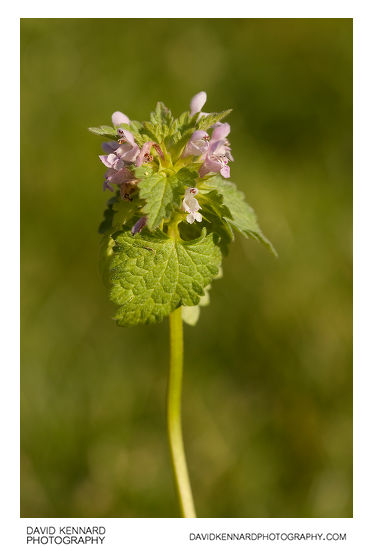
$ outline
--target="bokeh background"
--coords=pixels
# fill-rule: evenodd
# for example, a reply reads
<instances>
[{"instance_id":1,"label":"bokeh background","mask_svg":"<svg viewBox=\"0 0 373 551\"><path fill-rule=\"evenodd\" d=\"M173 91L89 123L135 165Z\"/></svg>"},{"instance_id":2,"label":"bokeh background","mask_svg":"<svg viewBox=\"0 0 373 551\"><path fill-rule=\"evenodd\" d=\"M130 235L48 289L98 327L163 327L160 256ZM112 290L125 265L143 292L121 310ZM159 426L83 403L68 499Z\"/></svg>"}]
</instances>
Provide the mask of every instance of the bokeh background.
<instances>
[{"instance_id":1,"label":"bokeh background","mask_svg":"<svg viewBox=\"0 0 373 551\"><path fill-rule=\"evenodd\" d=\"M352 192L352 20L346 19L156 19L22 19L21 24L21 99L22 220L21 515L27 517L178 517L169 461L165 425L165 397L168 363L168 323L127 329L116 327L98 269L98 228L109 192L102 193L103 165L98 161L101 139L88 133L86 127L110 123L111 113L118 108L136 120L145 120L158 99L163 101L177 114L187 109L191 96L202 89L208 92L207 112L233 108L230 118L233 155L232 176L256 210L262 227L280 253L277 261L258 243L238 238L224 264L224 278L213 283L211 306L204 308L198 326L185 329L184 433L197 510L200 517L352 517L352 281L351 258Z\"/></svg>"}]
</instances>

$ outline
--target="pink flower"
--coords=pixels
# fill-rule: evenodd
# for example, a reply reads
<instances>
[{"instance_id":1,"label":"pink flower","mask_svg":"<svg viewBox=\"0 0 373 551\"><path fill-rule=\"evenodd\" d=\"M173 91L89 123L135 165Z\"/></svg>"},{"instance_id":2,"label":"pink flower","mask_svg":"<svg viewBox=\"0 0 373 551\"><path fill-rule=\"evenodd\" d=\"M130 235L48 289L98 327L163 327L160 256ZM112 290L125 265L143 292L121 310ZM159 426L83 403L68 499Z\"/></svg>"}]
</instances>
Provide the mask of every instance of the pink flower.
<instances>
[{"instance_id":1,"label":"pink flower","mask_svg":"<svg viewBox=\"0 0 373 551\"><path fill-rule=\"evenodd\" d=\"M192 156L200 156L206 154L208 150L210 137L209 137L208 133L202 130L196 130L192 135L189 141L186 146L182 157Z\"/></svg>"},{"instance_id":2,"label":"pink flower","mask_svg":"<svg viewBox=\"0 0 373 551\"><path fill-rule=\"evenodd\" d=\"M120 138L119 142L120 144L118 148L116 149L115 154L120 157L123 161L130 162L134 162L139 154L141 150L135 142L134 137L130 131L118 127L117 131Z\"/></svg>"},{"instance_id":3,"label":"pink flower","mask_svg":"<svg viewBox=\"0 0 373 551\"><path fill-rule=\"evenodd\" d=\"M111 153L108 155L100 155L99 157L103 164L109 168L111 168L115 170L119 170L124 167L124 162L121 158L120 159L116 153Z\"/></svg>"},{"instance_id":4,"label":"pink flower","mask_svg":"<svg viewBox=\"0 0 373 551\"><path fill-rule=\"evenodd\" d=\"M227 123L215 124L208 150L206 154L204 162L199 171L200 178L211 172L219 173L225 178L230 178L230 169L228 165L228 161L233 161L230 145L226 138L230 131L230 125Z\"/></svg>"},{"instance_id":5,"label":"pink flower","mask_svg":"<svg viewBox=\"0 0 373 551\"><path fill-rule=\"evenodd\" d=\"M118 133L121 137L120 144L113 142L105 142L102 146L105 152L106 151L110 153L107 155L100 155L99 157L104 165L115 170L119 170L123 167L125 162L129 163L135 161L140 152L140 149L134 140L132 133L126 130L118 129Z\"/></svg>"},{"instance_id":6,"label":"pink flower","mask_svg":"<svg viewBox=\"0 0 373 551\"><path fill-rule=\"evenodd\" d=\"M198 93L191 99L190 106L190 115L193 116L198 112L200 112L202 108L206 102L207 98L207 96L206 92L202 91Z\"/></svg>"},{"instance_id":7,"label":"pink flower","mask_svg":"<svg viewBox=\"0 0 373 551\"><path fill-rule=\"evenodd\" d=\"M187 222L191 225L194 221L201 222L202 220L202 215L198 212L201 208L195 196L199 193L197 188L188 188L186 189L182 205L185 212L189 213L187 217Z\"/></svg>"},{"instance_id":8,"label":"pink flower","mask_svg":"<svg viewBox=\"0 0 373 551\"><path fill-rule=\"evenodd\" d=\"M145 162L150 162L153 160L153 156L149 153L153 145L153 141L147 141L142 147L138 156L136 160L136 166L140 166Z\"/></svg>"},{"instance_id":9,"label":"pink flower","mask_svg":"<svg viewBox=\"0 0 373 551\"><path fill-rule=\"evenodd\" d=\"M163 159L164 159L164 155L162 150L160 146L156 143L150 141L145 143L142 147L140 152L136 160L136 166L140 166L145 162L152 162L153 160L153 156L150 152L152 147L156 150L159 156Z\"/></svg>"},{"instance_id":10,"label":"pink flower","mask_svg":"<svg viewBox=\"0 0 373 551\"><path fill-rule=\"evenodd\" d=\"M115 184L120 185L125 183L132 182L135 180L133 172L127 167L124 167L119 170L116 170L112 168L108 169L105 174L104 187L104 192L106 189L110 189L110 191L114 191L114 190L111 184Z\"/></svg>"},{"instance_id":11,"label":"pink flower","mask_svg":"<svg viewBox=\"0 0 373 551\"><path fill-rule=\"evenodd\" d=\"M111 142L106 142L102 143L102 148L104 152L109 154L115 152L117 148L118 150L119 144L119 143L115 141L109 141Z\"/></svg>"},{"instance_id":12,"label":"pink flower","mask_svg":"<svg viewBox=\"0 0 373 551\"><path fill-rule=\"evenodd\" d=\"M112 115L112 122L114 127L119 126L123 123L126 124L130 124L130 121L128 117L123 113L119 111L115 111Z\"/></svg>"}]
</instances>

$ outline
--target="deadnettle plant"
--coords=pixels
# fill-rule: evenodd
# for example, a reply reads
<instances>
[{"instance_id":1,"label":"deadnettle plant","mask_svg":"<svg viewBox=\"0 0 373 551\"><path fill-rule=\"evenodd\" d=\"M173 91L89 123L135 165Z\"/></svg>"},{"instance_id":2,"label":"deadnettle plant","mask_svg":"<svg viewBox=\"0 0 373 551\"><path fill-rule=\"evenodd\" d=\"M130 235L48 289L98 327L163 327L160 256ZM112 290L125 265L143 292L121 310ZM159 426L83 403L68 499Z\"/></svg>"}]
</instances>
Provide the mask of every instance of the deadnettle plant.
<instances>
[{"instance_id":1,"label":"deadnettle plant","mask_svg":"<svg viewBox=\"0 0 373 551\"><path fill-rule=\"evenodd\" d=\"M222 256L227 254L229 245L234 239L234 231L261 242L275 254L273 247L260 230L253 210L246 202L243 195L230 180L230 164L234 161L229 140L230 124L221 121L231 112L209 113L200 112L207 99L206 92L200 92L192 98L189 110L175 118L163 103L158 102L148 121L142 122L131 120L124 113L117 111L112 114L112 125L88 129L105 139L99 159L105 167L103 189L112 192L99 230L102 234L101 261L104 279L111 300L117 307L114 318L119 326L128 326L158 322L168 315L170 322L170 368L167 401L168 434L175 481L182 517L195 517L195 512L184 452L181 428L181 389L183 362L183 321L192 325L197 323L201 306L207 304L212 281L222 276Z\"/></svg>"}]
</instances>

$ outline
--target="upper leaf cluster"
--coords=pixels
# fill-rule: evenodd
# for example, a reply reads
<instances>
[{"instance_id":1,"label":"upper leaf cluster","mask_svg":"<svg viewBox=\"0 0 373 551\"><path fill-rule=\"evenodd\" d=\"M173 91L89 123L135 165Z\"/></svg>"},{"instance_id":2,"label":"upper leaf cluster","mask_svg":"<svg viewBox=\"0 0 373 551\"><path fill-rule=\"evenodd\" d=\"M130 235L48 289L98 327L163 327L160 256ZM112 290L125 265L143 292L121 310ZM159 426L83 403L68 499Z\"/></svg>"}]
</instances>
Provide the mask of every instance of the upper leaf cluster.
<instances>
[{"instance_id":1,"label":"upper leaf cluster","mask_svg":"<svg viewBox=\"0 0 373 551\"><path fill-rule=\"evenodd\" d=\"M198 175L201 162L198 158L182 157L184 149L196 129L206 131L226 117L231 110L215 113L190 115L188 111L175 118L170 111L162 102L158 102L148 122L131 121L127 124L122 123L119 127L129 130L140 149L147 141L157 145L157 159L143 162L141 166L131 165L132 177L120 185L116 195L109 200L100 229L103 235L101 250L101 266L111 299L118 307L115 318L119 325L131 325L158 321L175 309L182 306L184 319L189 323L195 323L199 314L199 305L207 304L211 283L221 272L221 254L227 254L229 245L234 239L234 231L261 242L276 256L276 251L260 229L253 209L248 205L242 192L238 190L235 184L217 174ZM189 188L197 188L202 222L188 223L183 201ZM118 128L106 126L88 129L95 134L113 141L118 139ZM139 234L134 229L140 219L146 221L146 228Z\"/></svg>"}]
</instances>

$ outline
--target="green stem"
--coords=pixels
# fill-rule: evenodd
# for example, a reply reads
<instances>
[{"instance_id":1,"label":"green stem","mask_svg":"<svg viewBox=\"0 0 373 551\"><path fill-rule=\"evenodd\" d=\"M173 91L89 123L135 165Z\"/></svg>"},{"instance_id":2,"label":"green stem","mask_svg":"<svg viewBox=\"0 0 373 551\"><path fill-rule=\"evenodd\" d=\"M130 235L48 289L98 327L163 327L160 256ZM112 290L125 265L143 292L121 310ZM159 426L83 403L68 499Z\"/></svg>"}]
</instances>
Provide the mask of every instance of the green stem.
<instances>
[{"instance_id":1,"label":"green stem","mask_svg":"<svg viewBox=\"0 0 373 551\"><path fill-rule=\"evenodd\" d=\"M174 478L182 517L187 518L192 518L196 517L184 450L181 421L181 398L182 384L183 362L183 331L182 310L180 306L179 308L170 313L170 366L167 399L167 416L168 434Z\"/></svg>"}]
</instances>

